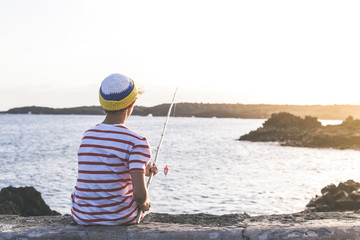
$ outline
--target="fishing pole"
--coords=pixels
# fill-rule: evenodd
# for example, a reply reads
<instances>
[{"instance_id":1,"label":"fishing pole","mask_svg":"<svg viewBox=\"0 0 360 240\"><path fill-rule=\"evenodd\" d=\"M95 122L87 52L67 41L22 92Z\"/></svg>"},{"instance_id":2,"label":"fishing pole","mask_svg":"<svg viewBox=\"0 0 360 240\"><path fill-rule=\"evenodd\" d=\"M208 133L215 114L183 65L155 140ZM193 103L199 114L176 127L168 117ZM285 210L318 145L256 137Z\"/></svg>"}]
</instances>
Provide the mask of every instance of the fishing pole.
<instances>
[{"instance_id":1,"label":"fishing pole","mask_svg":"<svg viewBox=\"0 0 360 240\"><path fill-rule=\"evenodd\" d=\"M170 117L170 115L172 108L173 107L175 98L178 88L176 88L173 98L168 111L167 117L164 124L163 130L161 135L159 144L157 148L156 154L153 162L156 163L158 158L161 146L163 141L163 137L164 137L167 124ZM140 222L143 211L139 208L138 211L137 220L136 218L136 223L139 224ZM153 172L150 172L150 175L148 179L146 187L149 189L153 176Z\"/></svg>"}]
</instances>

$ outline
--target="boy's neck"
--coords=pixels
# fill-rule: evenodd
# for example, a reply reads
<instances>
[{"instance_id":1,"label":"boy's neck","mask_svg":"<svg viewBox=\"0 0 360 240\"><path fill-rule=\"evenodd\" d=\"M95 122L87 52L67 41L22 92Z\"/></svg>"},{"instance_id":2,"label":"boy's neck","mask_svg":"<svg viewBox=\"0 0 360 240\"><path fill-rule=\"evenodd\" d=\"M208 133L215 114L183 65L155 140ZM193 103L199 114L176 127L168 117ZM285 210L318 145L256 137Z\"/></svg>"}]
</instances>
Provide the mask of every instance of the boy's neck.
<instances>
[{"instance_id":1,"label":"boy's neck","mask_svg":"<svg viewBox=\"0 0 360 240\"><path fill-rule=\"evenodd\" d=\"M128 115L127 111L122 111L124 112L108 113L107 112L106 117L102 123L107 124L125 124L127 117L128 119Z\"/></svg>"}]
</instances>

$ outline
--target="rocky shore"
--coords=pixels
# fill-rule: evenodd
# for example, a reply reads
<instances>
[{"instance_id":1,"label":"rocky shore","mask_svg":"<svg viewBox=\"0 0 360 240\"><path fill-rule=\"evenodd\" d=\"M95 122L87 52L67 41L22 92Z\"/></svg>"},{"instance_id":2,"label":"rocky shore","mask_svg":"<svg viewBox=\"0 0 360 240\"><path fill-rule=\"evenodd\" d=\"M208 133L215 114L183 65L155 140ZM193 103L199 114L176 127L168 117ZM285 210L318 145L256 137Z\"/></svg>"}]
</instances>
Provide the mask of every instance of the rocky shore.
<instances>
[{"instance_id":1,"label":"rocky shore","mask_svg":"<svg viewBox=\"0 0 360 240\"><path fill-rule=\"evenodd\" d=\"M322 195L314 197L306 206L306 211L319 212L341 211L345 211L354 210L359 211L360 207L360 183L356 182L352 180L347 180L349 181L339 183L337 187L334 183L328 185L321 190Z\"/></svg>"},{"instance_id":2,"label":"rocky shore","mask_svg":"<svg viewBox=\"0 0 360 240\"><path fill-rule=\"evenodd\" d=\"M324 126L316 119L318 118L308 116L304 118L299 117L289 113L283 112L282 113L272 114L271 118L264 122L263 126L254 131L251 132L240 137L239 140L268 142L268 141L277 142L284 146L306 147L321 148L352 149L360 150L360 120L349 117L344 120L342 124L336 125L330 125Z\"/></svg>"},{"instance_id":3,"label":"rocky shore","mask_svg":"<svg viewBox=\"0 0 360 240\"><path fill-rule=\"evenodd\" d=\"M322 195L314 198L307 204L306 209L302 212L290 214L251 216L245 213L220 215L201 214L177 214L151 213L147 215L139 225L119 226L91 226L85 227L76 224L70 215L60 215L49 208L41 198L41 194L31 187L16 188L8 187L1 190L0 195L0 240L11 239L146 239L245 239L333 239L360 239L360 210L359 197L360 183L349 180L338 184L331 184L324 187L321 191ZM36 216L44 210L45 216ZM32 196L31 204L25 203Z\"/></svg>"},{"instance_id":4,"label":"rocky shore","mask_svg":"<svg viewBox=\"0 0 360 240\"><path fill-rule=\"evenodd\" d=\"M155 239L159 240L178 239L209 239L244 240L261 239L263 240L272 239L346 239L353 240L360 239L360 233L359 212L329 212L307 213L303 212L299 213L277 215L255 216L252 217L245 214L237 214L216 216L204 214L174 215L149 213L139 225L119 226L95 226L85 227L75 224L71 216L50 216L22 217L14 215L0 215L0 239L75 239L79 240L84 239L107 239L148 240Z\"/></svg>"}]
</instances>

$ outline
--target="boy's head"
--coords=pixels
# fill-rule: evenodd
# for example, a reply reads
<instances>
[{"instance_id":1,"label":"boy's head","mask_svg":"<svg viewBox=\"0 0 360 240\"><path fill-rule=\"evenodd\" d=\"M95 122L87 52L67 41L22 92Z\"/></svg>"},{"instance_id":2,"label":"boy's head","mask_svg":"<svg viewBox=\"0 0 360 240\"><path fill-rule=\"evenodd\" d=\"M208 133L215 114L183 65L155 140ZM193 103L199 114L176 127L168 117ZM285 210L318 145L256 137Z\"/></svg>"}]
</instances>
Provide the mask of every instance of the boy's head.
<instances>
[{"instance_id":1,"label":"boy's head","mask_svg":"<svg viewBox=\"0 0 360 240\"><path fill-rule=\"evenodd\" d=\"M121 74L114 73L105 78L102 82L100 87L99 96L99 100L102 107L106 112L114 112L119 111L125 109L130 106L134 103L136 99L138 94L138 90L133 80Z\"/></svg>"}]
</instances>

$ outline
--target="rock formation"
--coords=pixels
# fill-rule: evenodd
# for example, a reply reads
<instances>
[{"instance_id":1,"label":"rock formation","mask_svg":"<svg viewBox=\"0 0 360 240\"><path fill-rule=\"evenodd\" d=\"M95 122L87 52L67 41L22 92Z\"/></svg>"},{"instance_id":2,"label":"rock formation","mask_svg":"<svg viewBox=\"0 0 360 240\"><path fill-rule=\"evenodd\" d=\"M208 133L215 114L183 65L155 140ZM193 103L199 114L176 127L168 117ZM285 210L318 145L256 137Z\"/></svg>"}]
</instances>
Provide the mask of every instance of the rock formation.
<instances>
[{"instance_id":1,"label":"rock formation","mask_svg":"<svg viewBox=\"0 0 360 240\"><path fill-rule=\"evenodd\" d=\"M283 112L281 113L273 114L262 126L256 130L244 135L239 138L239 140L258 141L266 142L267 141L274 141L278 142L282 145L288 146L305 147L327 148L348 149L360 149L360 120L354 120L353 117L348 117L342 124L336 125L331 125L323 126L316 118L308 116L303 118L287 113Z\"/></svg>"},{"instance_id":2,"label":"rock formation","mask_svg":"<svg viewBox=\"0 0 360 240\"><path fill-rule=\"evenodd\" d=\"M347 180L349 181L339 183L337 187L335 184L328 185L321 190L322 196L317 196L310 201L306 206L306 211L315 212L345 211L356 210L360 210L360 183L356 182L352 180Z\"/></svg>"},{"instance_id":3,"label":"rock formation","mask_svg":"<svg viewBox=\"0 0 360 240\"><path fill-rule=\"evenodd\" d=\"M3 188L0 193L0 214L16 215L25 216L38 216L57 215L61 215L58 212L51 210L49 206L45 202L41 196L41 193L37 191L34 187L21 187L17 188L10 186L9 187Z\"/></svg>"}]
</instances>

